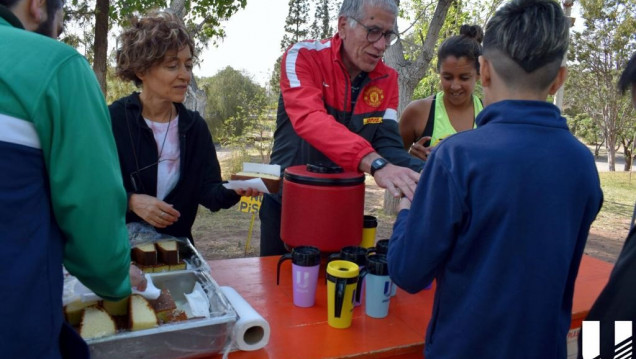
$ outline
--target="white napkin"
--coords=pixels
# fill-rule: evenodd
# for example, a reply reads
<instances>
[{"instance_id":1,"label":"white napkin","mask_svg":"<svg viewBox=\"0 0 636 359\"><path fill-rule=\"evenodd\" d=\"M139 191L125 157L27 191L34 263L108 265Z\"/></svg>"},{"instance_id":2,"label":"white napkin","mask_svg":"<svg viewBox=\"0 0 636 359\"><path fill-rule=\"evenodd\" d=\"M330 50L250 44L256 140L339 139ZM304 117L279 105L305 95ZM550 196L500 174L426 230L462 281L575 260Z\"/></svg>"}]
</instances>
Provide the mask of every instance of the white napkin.
<instances>
[{"instance_id":1,"label":"white napkin","mask_svg":"<svg viewBox=\"0 0 636 359\"><path fill-rule=\"evenodd\" d=\"M210 304L209 299L207 295L198 281L195 285L192 293L184 293L184 294L189 305L189 313L186 314L192 314L192 317L201 317L210 318Z\"/></svg>"}]
</instances>

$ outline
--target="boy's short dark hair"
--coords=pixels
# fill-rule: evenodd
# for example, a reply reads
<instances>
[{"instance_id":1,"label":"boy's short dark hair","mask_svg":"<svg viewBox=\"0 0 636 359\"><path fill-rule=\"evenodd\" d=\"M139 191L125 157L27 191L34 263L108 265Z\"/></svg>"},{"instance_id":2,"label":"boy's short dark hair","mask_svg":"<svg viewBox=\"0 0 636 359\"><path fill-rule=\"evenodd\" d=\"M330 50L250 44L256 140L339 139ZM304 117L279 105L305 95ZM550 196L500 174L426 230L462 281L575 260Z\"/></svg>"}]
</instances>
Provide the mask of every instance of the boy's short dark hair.
<instances>
[{"instance_id":1,"label":"boy's short dark hair","mask_svg":"<svg viewBox=\"0 0 636 359\"><path fill-rule=\"evenodd\" d=\"M537 90L544 90L554 81L568 48L570 22L565 16L559 4L552 0L513 0L498 10L491 20L487 23L483 44L483 54L490 61L498 75L503 79L508 86Z\"/></svg>"}]
</instances>

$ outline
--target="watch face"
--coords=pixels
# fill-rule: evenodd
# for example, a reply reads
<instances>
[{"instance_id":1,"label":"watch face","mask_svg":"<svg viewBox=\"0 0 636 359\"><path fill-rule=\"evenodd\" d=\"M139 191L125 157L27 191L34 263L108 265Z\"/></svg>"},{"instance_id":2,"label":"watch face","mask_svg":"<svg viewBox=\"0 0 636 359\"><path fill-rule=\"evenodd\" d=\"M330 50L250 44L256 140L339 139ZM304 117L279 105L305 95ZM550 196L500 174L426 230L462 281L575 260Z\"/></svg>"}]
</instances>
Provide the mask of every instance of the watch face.
<instances>
[{"instance_id":1,"label":"watch face","mask_svg":"<svg viewBox=\"0 0 636 359\"><path fill-rule=\"evenodd\" d=\"M372 162L371 167L371 171L370 171L372 175L378 170L384 167L388 162L383 158L378 158L373 161Z\"/></svg>"},{"instance_id":2,"label":"watch face","mask_svg":"<svg viewBox=\"0 0 636 359\"><path fill-rule=\"evenodd\" d=\"M377 158L372 162L372 166L374 167L378 167L383 165L387 162L385 160L381 158Z\"/></svg>"}]
</instances>

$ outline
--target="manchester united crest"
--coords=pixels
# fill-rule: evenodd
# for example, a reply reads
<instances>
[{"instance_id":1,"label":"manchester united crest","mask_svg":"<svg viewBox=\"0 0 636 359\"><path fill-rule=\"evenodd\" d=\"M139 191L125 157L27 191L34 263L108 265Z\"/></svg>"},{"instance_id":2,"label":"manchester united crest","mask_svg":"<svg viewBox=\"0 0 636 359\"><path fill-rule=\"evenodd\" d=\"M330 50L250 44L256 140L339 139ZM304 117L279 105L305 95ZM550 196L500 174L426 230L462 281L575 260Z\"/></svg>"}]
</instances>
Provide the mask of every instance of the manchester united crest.
<instances>
[{"instance_id":1,"label":"manchester united crest","mask_svg":"<svg viewBox=\"0 0 636 359\"><path fill-rule=\"evenodd\" d=\"M372 107L376 107L380 106L384 98L384 94L382 89L381 89L376 86L372 86L365 90L363 98L365 103L368 105Z\"/></svg>"}]
</instances>

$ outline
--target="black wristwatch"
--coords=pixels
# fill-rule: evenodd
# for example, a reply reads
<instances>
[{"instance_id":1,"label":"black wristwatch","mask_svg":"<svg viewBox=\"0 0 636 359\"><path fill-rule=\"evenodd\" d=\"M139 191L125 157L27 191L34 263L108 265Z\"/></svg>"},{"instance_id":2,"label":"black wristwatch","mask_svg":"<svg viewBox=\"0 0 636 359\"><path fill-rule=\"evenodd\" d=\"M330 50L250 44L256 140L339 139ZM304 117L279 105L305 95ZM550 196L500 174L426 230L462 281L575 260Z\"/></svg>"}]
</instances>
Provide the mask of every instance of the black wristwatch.
<instances>
[{"instance_id":1,"label":"black wristwatch","mask_svg":"<svg viewBox=\"0 0 636 359\"><path fill-rule=\"evenodd\" d=\"M373 177L377 170L379 170L385 167L389 162L383 158L381 157L379 157L372 161L370 171L370 173Z\"/></svg>"}]
</instances>

